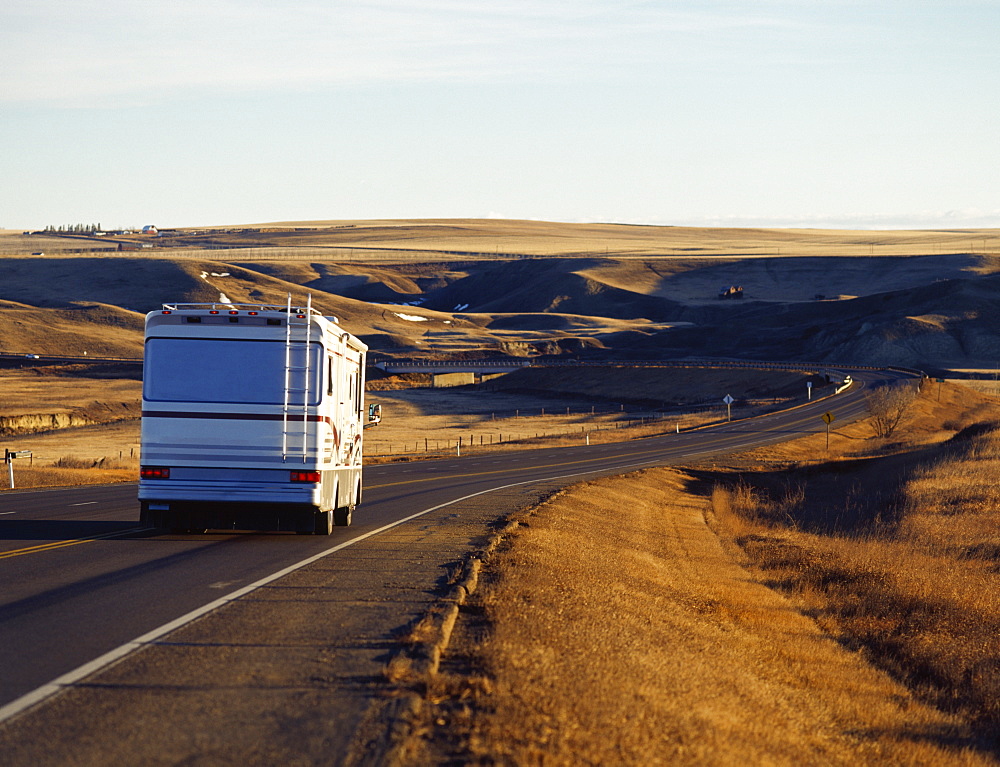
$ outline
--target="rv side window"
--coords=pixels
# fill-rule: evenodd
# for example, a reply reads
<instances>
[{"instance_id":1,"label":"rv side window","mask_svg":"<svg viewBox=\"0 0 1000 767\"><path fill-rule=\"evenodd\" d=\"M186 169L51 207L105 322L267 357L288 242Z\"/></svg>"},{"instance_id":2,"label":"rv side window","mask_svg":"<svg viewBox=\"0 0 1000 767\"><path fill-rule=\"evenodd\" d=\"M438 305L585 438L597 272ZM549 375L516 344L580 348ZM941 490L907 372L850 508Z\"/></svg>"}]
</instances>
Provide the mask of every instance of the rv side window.
<instances>
[{"instance_id":1,"label":"rv side window","mask_svg":"<svg viewBox=\"0 0 1000 767\"><path fill-rule=\"evenodd\" d=\"M332 396L334 389L334 360L333 356L328 356L328 381L327 394Z\"/></svg>"}]
</instances>

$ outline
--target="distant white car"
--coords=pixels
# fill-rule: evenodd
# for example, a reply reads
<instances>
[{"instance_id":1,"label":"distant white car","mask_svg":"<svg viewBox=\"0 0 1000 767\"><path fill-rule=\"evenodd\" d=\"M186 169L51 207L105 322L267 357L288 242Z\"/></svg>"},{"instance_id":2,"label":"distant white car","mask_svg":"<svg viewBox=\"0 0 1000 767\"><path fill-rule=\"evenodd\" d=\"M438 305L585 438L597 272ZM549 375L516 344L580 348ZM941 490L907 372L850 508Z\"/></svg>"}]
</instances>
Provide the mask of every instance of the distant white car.
<instances>
[{"instance_id":1,"label":"distant white car","mask_svg":"<svg viewBox=\"0 0 1000 767\"><path fill-rule=\"evenodd\" d=\"M23 355L27 358L34 359L39 359L39 355L37 354L29 354L31 353Z\"/></svg>"}]
</instances>

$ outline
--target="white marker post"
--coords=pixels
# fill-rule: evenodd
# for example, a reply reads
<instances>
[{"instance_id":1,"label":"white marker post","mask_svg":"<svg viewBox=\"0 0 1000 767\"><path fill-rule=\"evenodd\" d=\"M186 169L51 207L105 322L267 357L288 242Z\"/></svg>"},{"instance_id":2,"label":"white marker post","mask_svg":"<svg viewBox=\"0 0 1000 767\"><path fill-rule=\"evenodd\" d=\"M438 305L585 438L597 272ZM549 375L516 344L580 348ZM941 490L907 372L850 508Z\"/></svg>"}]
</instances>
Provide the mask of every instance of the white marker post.
<instances>
[{"instance_id":1,"label":"white marker post","mask_svg":"<svg viewBox=\"0 0 1000 767\"><path fill-rule=\"evenodd\" d=\"M808 380L806 384L807 388L807 400L811 401L812 386L813 386L812 382Z\"/></svg>"},{"instance_id":2,"label":"white marker post","mask_svg":"<svg viewBox=\"0 0 1000 767\"><path fill-rule=\"evenodd\" d=\"M32 458L32 452L27 450L13 451L5 448L5 462L8 467L9 481L10 489L15 489L13 466L13 460L16 458Z\"/></svg>"},{"instance_id":3,"label":"white marker post","mask_svg":"<svg viewBox=\"0 0 1000 767\"><path fill-rule=\"evenodd\" d=\"M731 421L731 405L735 400L729 393L723 398L723 402L727 405L727 421Z\"/></svg>"}]
</instances>

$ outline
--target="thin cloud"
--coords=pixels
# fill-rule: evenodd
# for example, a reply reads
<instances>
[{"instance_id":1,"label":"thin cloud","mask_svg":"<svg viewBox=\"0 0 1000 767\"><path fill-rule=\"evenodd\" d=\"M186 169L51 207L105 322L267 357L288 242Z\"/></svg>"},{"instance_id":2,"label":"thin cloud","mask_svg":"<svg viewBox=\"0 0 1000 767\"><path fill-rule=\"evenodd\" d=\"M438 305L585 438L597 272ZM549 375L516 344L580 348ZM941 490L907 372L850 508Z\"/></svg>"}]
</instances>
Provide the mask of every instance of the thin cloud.
<instances>
[{"instance_id":1,"label":"thin cloud","mask_svg":"<svg viewBox=\"0 0 1000 767\"><path fill-rule=\"evenodd\" d=\"M251 5L233 0L206 3L181 0L155 4L134 0L65 3L43 0L6 12L0 35L0 69L4 74L4 100L85 103L90 100L207 88L264 89L387 82L579 77L588 70L600 77L692 49L692 36L733 32L751 27L788 28L792 23L755 14L674 10L655 3L505 1L480 3L395 1L327 4L302 0L288 3L269 0Z\"/></svg>"}]
</instances>

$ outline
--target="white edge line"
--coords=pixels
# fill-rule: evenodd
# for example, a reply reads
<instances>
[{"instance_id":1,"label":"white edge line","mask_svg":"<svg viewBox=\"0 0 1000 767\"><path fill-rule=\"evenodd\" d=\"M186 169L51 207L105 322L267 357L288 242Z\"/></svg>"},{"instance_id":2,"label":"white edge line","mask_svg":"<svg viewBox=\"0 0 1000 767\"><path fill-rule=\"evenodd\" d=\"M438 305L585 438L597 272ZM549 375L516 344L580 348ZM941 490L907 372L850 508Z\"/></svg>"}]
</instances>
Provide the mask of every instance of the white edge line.
<instances>
[{"instance_id":1,"label":"white edge line","mask_svg":"<svg viewBox=\"0 0 1000 767\"><path fill-rule=\"evenodd\" d=\"M134 639L76 668L0 707L0 723L5 722L89 675L109 667L140 648L152 644L161 637L269 583L336 552L412 520L445 507L485 494L523 485L539 483L603 472L606 468L591 470L512 483L480 491L443 503L408 516L377 529L365 533L287 567L215 600ZM658 462L658 458L614 468L623 471Z\"/></svg>"}]
</instances>

